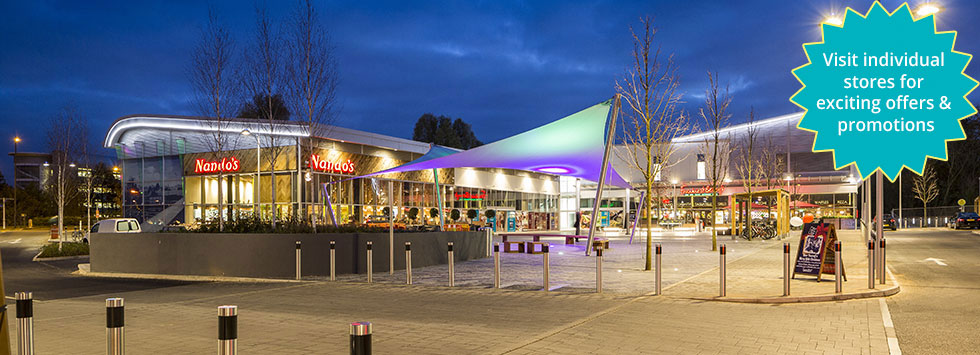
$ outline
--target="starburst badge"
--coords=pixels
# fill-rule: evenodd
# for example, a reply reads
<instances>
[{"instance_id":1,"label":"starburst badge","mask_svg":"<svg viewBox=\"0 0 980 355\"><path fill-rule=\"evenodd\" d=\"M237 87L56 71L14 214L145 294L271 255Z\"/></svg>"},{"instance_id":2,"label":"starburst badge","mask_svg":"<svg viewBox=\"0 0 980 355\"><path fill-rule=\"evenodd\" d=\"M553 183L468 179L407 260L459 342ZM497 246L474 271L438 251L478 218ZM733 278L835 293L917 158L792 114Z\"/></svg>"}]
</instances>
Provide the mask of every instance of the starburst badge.
<instances>
[{"instance_id":1,"label":"starburst badge","mask_svg":"<svg viewBox=\"0 0 980 355\"><path fill-rule=\"evenodd\" d=\"M865 16L849 8L840 24L821 24L823 41L802 45L810 63L794 69L793 73L803 86L789 99L806 111L797 128L815 132L813 152L832 151L836 170L854 163L863 180L879 169L893 182L903 167L920 175L928 158L947 160L947 142L966 139L960 120L978 112L966 97L979 83L964 72L972 56L954 50L956 35L954 31L936 32L935 14L915 19L907 3L890 13L876 0Z\"/></svg>"}]
</instances>

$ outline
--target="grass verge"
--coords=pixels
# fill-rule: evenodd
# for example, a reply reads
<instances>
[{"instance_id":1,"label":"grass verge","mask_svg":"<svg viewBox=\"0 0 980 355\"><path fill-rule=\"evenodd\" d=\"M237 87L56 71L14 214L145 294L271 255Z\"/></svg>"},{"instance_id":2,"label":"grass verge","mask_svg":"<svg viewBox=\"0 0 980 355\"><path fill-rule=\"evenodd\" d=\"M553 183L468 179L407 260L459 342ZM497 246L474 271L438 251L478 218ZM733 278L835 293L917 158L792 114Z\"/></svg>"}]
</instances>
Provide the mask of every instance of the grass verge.
<instances>
[{"instance_id":1,"label":"grass verge","mask_svg":"<svg viewBox=\"0 0 980 355\"><path fill-rule=\"evenodd\" d=\"M67 242L62 245L61 249L59 252L58 243L49 243L43 246L40 255L37 257L40 258L74 256L85 255L89 255L89 245L85 243Z\"/></svg>"}]
</instances>

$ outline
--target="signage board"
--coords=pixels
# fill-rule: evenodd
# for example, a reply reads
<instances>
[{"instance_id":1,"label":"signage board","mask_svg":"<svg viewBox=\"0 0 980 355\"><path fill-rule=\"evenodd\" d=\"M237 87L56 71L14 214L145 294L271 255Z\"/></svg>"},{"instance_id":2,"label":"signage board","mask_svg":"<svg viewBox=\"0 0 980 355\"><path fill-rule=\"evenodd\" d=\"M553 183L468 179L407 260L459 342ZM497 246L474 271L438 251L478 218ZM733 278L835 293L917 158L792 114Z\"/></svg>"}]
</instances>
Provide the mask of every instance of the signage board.
<instances>
[{"instance_id":1,"label":"signage board","mask_svg":"<svg viewBox=\"0 0 980 355\"><path fill-rule=\"evenodd\" d=\"M331 161L322 159L316 154L311 154L309 164L311 169L321 171L348 174L353 174L355 170L355 165L351 160L341 161Z\"/></svg>"},{"instance_id":2,"label":"signage board","mask_svg":"<svg viewBox=\"0 0 980 355\"><path fill-rule=\"evenodd\" d=\"M219 161L209 161L205 159L195 159L194 168L194 173L201 174L206 174L222 172L235 172L239 170L241 166L239 160L234 157L226 157L228 158L223 158Z\"/></svg>"},{"instance_id":3,"label":"signage board","mask_svg":"<svg viewBox=\"0 0 980 355\"><path fill-rule=\"evenodd\" d=\"M837 240L836 231L832 224L824 223L808 223L803 226L794 267L793 278L798 274L802 274L816 276L818 283L821 279L822 274L835 274L834 263L835 253L832 247ZM842 267L841 274L846 282L846 275Z\"/></svg>"}]
</instances>

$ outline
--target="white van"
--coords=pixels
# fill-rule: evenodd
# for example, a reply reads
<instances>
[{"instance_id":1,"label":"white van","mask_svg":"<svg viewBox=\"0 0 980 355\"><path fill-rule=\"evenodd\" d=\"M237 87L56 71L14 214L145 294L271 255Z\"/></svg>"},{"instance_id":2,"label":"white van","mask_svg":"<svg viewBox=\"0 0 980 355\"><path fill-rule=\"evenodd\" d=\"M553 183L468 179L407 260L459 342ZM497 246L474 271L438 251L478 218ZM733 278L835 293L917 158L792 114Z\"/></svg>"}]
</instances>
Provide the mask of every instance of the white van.
<instances>
[{"instance_id":1,"label":"white van","mask_svg":"<svg viewBox=\"0 0 980 355\"><path fill-rule=\"evenodd\" d=\"M93 226L91 233L141 233L141 228L139 223L136 219L130 218L118 218L114 219L110 219L102 220Z\"/></svg>"}]
</instances>

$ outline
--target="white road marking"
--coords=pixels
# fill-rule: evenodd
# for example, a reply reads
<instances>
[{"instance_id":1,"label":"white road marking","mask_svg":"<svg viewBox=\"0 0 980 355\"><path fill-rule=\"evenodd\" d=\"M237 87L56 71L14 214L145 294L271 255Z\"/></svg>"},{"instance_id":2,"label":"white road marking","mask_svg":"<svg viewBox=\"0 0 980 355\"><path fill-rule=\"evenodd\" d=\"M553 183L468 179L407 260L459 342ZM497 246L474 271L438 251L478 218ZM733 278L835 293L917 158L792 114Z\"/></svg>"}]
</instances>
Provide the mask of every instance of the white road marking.
<instances>
[{"instance_id":1,"label":"white road marking","mask_svg":"<svg viewBox=\"0 0 980 355\"><path fill-rule=\"evenodd\" d=\"M13 244L17 244L21 242L22 238L18 238L12 241L10 241L7 243Z\"/></svg>"},{"instance_id":2,"label":"white road marking","mask_svg":"<svg viewBox=\"0 0 980 355\"><path fill-rule=\"evenodd\" d=\"M938 265L943 266L947 266L949 265L945 263L944 259L932 258L928 258L921 261L924 262L934 262Z\"/></svg>"},{"instance_id":3,"label":"white road marking","mask_svg":"<svg viewBox=\"0 0 980 355\"><path fill-rule=\"evenodd\" d=\"M886 302L884 298L880 298L878 299L887 341L889 349L889 354L894 355L900 355L902 354L894 327L894 325ZM891 279L897 284L897 280L889 268L886 267L886 270Z\"/></svg>"}]
</instances>

